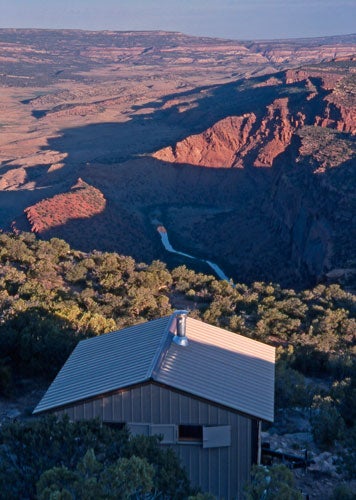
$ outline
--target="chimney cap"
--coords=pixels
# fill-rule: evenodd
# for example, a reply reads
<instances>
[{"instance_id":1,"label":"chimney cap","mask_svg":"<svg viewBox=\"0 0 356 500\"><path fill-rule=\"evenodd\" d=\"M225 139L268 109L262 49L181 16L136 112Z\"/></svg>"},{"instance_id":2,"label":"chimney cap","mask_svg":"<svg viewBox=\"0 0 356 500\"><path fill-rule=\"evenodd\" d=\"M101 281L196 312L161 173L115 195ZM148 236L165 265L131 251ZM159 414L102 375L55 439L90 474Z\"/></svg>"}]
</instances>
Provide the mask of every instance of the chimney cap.
<instances>
[{"instance_id":1,"label":"chimney cap","mask_svg":"<svg viewBox=\"0 0 356 500\"><path fill-rule=\"evenodd\" d=\"M187 310L176 310L173 312L173 316L175 317L180 315L184 315L184 316L188 315L189 311Z\"/></svg>"}]
</instances>

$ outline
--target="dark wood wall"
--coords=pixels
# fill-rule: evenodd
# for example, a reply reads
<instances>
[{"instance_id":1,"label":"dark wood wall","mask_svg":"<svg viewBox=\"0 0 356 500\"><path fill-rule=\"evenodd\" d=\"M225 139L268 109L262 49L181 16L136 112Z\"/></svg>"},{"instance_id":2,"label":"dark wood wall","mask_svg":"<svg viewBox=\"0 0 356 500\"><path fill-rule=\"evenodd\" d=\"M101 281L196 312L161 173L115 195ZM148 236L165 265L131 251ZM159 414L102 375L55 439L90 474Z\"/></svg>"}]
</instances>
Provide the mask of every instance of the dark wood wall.
<instances>
[{"instance_id":1,"label":"dark wood wall","mask_svg":"<svg viewBox=\"0 0 356 500\"><path fill-rule=\"evenodd\" d=\"M249 478L251 463L256 460L257 454L256 420L218 406L153 383L143 385L124 389L115 393L72 405L64 410L57 411L57 415L66 412L72 420L88 419L98 417L105 422L123 422L132 426L133 433L141 427L134 424L148 424L140 429L145 433L154 433L155 429L162 430L158 425L167 425L167 440L179 456L187 471L193 485L200 486L205 492L210 492L219 498L230 499L236 498L242 499L243 488ZM180 425L221 426L223 431L231 430L231 445L217 446L215 442L211 448L206 442L180 442L177 432L174 439L171 432L174 426L178 430Z\"/></svg>"}]
</instances>

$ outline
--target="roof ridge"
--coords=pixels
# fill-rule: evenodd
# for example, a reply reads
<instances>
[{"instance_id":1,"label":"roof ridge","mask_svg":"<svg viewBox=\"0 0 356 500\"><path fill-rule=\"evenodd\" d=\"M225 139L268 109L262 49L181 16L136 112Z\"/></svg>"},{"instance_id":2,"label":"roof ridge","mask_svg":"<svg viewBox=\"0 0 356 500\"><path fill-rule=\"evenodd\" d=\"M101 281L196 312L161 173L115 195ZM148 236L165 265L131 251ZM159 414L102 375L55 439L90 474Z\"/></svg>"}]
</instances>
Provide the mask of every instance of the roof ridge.
<instances>
[{"instance_id":1,"label":"roof ridge","mask_svg":"<svg viewBox=\"0 0 356 500\"><path fill-rule=\"evenodd\" d=\"M147 371L146 380L151 379L158 370L164 358L173 337L170 333L171 326L174 319L174 315L170 315L167 317L171 319L169 319L163 334L151 363Z\"/></svg>"}]
</instances>

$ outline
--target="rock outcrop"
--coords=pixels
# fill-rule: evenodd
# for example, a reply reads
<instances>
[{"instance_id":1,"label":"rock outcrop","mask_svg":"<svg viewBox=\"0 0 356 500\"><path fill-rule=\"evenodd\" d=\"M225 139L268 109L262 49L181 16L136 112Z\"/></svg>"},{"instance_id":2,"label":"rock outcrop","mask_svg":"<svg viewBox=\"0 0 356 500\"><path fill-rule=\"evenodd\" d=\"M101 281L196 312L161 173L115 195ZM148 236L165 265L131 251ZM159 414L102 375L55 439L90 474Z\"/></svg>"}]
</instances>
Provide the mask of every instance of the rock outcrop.
<instances>
[{"instance_id":1,"label":"rock outcrop","mask_svg":"<svg viewBox=\"0 0 356 500\"><path fill-rule=\"evenodd\" d=\"M232 116L221 120L207 130L200 134L190 136L173 146L164 148L153 155L156 158L167 162L182 163L205 167L212 167L225 168L237 166L237 157L240 152L243 158L243 147L245 149L253 127L256 121L256 116L253 112L242 116Z\"/></svg>"},{"instance_id":2,"label":"rock outcrop","mask_svg":"<svg viewBox=\"0 0 356 500\"><path fill-rule=\"evenodd\" d=\"M287 148L295 131L304 124L305 115L298 111L294 114L289 113L289 99L285 97L273 101L267 108L263 117L258 118L254 112L248 113L241 116L230 116L223 119L202 133L190 136L174 145L164 148L152 155L156 158L166 162L187 164L205 167L226 168L232 167L241 168L251 164L256 167L271 167L275 158Z\"/></svg>"},{"instance_id":3,"label":"rock outcrop","mask_svg":"<svg viewBox=\"0 0 356 500\"><path fill-rule=\"evenodd\" d=\"M99 190L94 187L89 185L79 178L77 182L69 192L57 195L51 198L43 200L25 209L25 213L30 224L33 232L40 234L59 226L63 226L69 221L74 219L89 218L104 211L106 203L104 196Z\"/></svg>"}]
</instances>

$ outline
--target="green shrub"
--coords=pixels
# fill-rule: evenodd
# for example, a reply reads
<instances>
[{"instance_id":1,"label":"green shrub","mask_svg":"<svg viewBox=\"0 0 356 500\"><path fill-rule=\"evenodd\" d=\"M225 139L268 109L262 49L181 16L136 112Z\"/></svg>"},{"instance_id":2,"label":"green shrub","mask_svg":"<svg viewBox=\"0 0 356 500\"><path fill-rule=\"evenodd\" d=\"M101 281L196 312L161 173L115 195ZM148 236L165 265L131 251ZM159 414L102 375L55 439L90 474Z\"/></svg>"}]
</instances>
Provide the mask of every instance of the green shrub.
<instances>
[{"instance_id":1,"label":"green shrub","mask_svg":"<svg viewBox=\"0 0 356 500\"><path fill-rule=\"evenodd\" d=\"M332 399L328 396L324 398L320 396L315 396L313 404L313 411L311 419L312 431L315 441L320 447L327 448L333 445L336 440L342 439L345 431L345 423L341 415L337 409Z\"/></svg>"},{"instance_id":2,"label":"green shrub","mask_svg":"<svg viewBox=\"0 0 356 500\"><path fill-rule=\"evenodd\" d=\"M291 471L284 465L278 464L280 465L274 465L268 468L264 466L253 466L251 473L251 483L245 488L245 500L302 500L302 495L295 487L294 477Z\"/></svg>"},{"instance_id":3,"label":"green shrub","mask_svg":"<svg viewBox=\"0 0 356 500\"><path fill-rule=\"evenodd\" d=\"M69 470L66 466L55 467L44 472L37 483L36 487L38 500L68 499L91 500L129 500L133 498L142 499L152 490L154 469L146 460L133 456L129 458L120 458L111 465L106 467L97 459L93 450L89 449L84 456L78 463L74 471Z\"/></svg>"},{"instance_id":4,"label":"green shrub","mask_svg":"<svg viewBox=\"0 0 356 500\"><path fill-rule=\"evenodd\" d=\"M275 400L277 408L287 408L293 406L309 407L311 403L313 395L312 387L311 389L306 385L304 376L297 371L289 367L285 361L278 361L276 365L275 380Z\"/></svg>"},{"instance_id":5,"label":"green shrub","mask_svg":"<svg viewBox=\"0 0 356 500\"><path fill-rule=\"evenodd\" d=\"M10 393L12 385L12 372L10 367L5 361L0 359L0 395L8 396Z\"/></svg>"},{"instance_id":6,"label":"green shrub","mask_svg":"<svg viewBox=\"0 0 356 500\"><path fill-rule=\"evenodd\" d=\"M134 493L143 493L151 489L161 498L176 500L188 497L191 493L186 475L173 451L162 449L156 436L151 438L138 436L131 439L126 429L119 430L103 425L98 420L90 421L70 422L68 418L58 419L54 415L27 423L10 423L0 427L0 498L11 500L36 498L36 483L38 499L91 499L129 498ZM109 496L109 490L114 492L114 496ZM94 496L87 496L90 490Z\"/></svg>"},{"instance_id":7,"label":"green shrub","mask_svg":"<svg viewBox=\"0 0 356 500\"><path fill-rule=\"evenodd\" d=\"M356 460L356 422L355 425L345 433L343 442L342 443L343 446L341 452L338 453L339 457L337 463L337 468L338 472L348 479L352 480L356 480L356 466L355 468Z\"/></svg>"},{"instance_id":8,"label":"green shrub","mask_svg":"<svg viewBox=\"0 0 356 500\"><path fill-rule=\"evenodd\" d=\"M356 493L349 488L346 484L337 485L333 492L333 494L330 500L356 500Z\"/></svg>"},{"instance_id":9,"label":"green shrub","mask_svg":"<svg viewBox=\"0 0 356 500\"><path fill-rule=\"evenodd\" d=\"M18 374L31 376L38 375L52 378L61 367L77 343L82 337L74 334L69 322L62 319L41 307L33 307L14 315L7 321L0 325L0 350L3 356L8 358L12 371Z\"/></svg>"}]
</instances>

